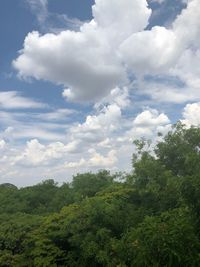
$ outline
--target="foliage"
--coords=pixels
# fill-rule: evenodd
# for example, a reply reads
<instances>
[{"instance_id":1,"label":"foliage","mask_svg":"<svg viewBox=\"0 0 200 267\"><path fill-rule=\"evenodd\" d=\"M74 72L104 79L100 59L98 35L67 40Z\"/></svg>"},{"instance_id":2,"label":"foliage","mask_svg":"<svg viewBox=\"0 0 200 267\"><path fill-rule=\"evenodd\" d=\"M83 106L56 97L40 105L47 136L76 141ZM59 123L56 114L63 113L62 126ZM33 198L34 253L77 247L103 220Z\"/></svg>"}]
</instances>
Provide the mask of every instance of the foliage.
<instances>
[{"instance_id":1,"label":"foliage","mask_svg":"<svg viewBox=\"0 0 200 267\"><path fill-rule=\"evenodd\" d=\"M189 266L200 266L200 177L199 173L200 159L200 129L195 127L187 128L179 123L164 137L159 136L160 141L153 147L149 140L135 140L136 152L133 156L133 171L127 175L123 174L123 179L119 179L119 174L112 175L107 171L101 171L94 173L77 174L71 183L65 183L60 186L52 180L45 181L37 185L19 189L13 185L9 184L0 185L0 267L62 267L66 266L75 267L130 267Z\"/></svg>"},{"instance_id":2,"label":"foliage","mask_svg":"<svg viewBox=\"0 0 200 267\"><path fill-rule=\"evenodd\" d=\"M139 266L143 267L156 266L189 266L200 266L200 257L199 253L200 245L195 232L195 227L187 210L182 208L183 209L175 209L171 211L164 212L157 216L146 217L142 223L136 228L131 229L124 237L123 242L124 243L125 255L124 260L128 266Z\"/></svg>"}]
</instances>

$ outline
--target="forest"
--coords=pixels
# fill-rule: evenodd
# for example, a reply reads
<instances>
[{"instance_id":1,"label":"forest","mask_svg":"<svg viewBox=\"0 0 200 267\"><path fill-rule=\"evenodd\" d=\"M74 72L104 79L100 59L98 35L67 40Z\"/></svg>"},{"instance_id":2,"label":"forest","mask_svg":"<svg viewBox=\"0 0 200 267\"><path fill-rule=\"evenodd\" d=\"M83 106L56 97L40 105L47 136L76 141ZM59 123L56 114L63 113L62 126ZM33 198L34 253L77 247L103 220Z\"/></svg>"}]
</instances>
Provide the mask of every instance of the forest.
<instances>
[{"instance_id":1,"label":"forest","mask_svg":"<svg viewBox=\"0 0 200 267\"><path fill-rule=\"evenodd\" d=\"M168 267L191 267L200 266L200 128L196 127L188 128L178 122L165 136L158 136L158 142L154 145L148 140L143 139L134 141L135 151L132 157L132 173L111 173L105 170L101 170L97 173L90 173L78 174L74 176L72 182L59 185L53 180L46 180L37 185L21 188L17 188L14 184L0 184L0 267L55 267L59 266L80 267Z\"/></svg>"}]
</instances>

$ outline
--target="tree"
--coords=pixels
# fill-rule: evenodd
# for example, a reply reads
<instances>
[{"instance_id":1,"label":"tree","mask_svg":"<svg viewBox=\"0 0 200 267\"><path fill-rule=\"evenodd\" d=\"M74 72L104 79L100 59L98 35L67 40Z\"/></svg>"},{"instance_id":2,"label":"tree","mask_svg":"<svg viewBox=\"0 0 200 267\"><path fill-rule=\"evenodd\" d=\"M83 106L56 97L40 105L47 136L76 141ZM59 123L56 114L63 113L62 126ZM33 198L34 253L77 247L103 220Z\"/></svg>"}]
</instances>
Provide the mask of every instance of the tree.
<instances>
[{"instance_id":1,"label":"tree","mask_svg":"<svg viewBox=\"0 0 200 267\"><path fill-rule=\"evenodd\" d=\"M188 267L192 266L196 267L200 265L200 244L195 231L195 226L191 218L191 214L185 209L182 208L162 213L160 216L148 217L136 228L134 228L124 235L121 242L118 247L123 253L124 262L129 266L146 267L157 267L161 266L174 267L183 266Z\"/></svg>"},{"instance_id":2,"label":"tree","mask_svg":"<svg viewBox=\"0 0 200 267\"><path fill-rule=\"evenodd\" d=\"M101 170L103 171L100 171L96 174L91 173L77 174L77 175L73 177L73 180L71 185L78 201L79 198L80 200L86 197L90 197L94 196L97 192L102 190L112 184L113 180L113 176L109 172L105 170Z\"/></svg>"},{"instance_id":3,"label":"tree","mask_svg":"<svg viewBox=\"0 0 200 267\"><path fill-rule=\"evenodd\" d=\"M192 175L198 173L200 164L200 128L196 127L192 127L188 129L181 123L177 123L169 133L165 136L163 141L158 143L157 147L155 150L156 155L161 163L167 168L165 169L171 170L174 175L179 176Z\"/></svg>"}]
</instances>

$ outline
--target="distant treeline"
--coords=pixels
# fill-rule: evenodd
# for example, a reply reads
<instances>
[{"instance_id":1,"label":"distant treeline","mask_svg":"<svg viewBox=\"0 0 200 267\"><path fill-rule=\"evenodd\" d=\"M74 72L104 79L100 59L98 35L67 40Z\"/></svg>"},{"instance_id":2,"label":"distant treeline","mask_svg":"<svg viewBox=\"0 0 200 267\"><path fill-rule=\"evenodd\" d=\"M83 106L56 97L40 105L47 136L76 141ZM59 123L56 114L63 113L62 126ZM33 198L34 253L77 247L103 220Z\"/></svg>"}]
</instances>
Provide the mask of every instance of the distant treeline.
<instances>
[{"instance_id":1,"label":"distant treeline","mask_svg":"<svg viewBox=\"0 0 200 267\"><path fill-rule=\"evenodd\" d=\"M162 137L153 150L150 142L142 139L134 141L136 152L133 156L133 170L130 174L119 173L114 175L104 170L94 173L77 174L71 183L65 183L60 187L52 180L47 180L37 185L18 189L17 187L11 184L0 184L0 267L91 267L196 267L200 267L200 128L194 127L188 129L178 122L166 136Z\"/></svg>"}]
</instances>

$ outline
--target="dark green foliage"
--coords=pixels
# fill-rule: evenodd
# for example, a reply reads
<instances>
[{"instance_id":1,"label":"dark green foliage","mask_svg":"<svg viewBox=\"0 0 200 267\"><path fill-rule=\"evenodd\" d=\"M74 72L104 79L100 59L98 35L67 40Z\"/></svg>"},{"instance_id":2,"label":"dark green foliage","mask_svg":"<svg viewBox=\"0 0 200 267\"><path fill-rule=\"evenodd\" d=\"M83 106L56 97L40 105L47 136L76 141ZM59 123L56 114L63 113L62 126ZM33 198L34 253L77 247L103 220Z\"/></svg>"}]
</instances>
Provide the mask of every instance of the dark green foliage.
<instances>
[{"instance_id":1,"label":"dark green foliage","mask_svg":"<svg viewBox=\"0 0 200 267\"><path fill-rule=\"evenodd\" d=\"M137 151L133 156L133 173L122 175L122 179L117 175L112 175L107 171L101 171L95 174L93 173L77 174L70 184L66 183L60 186L50 179L34 186L19 189L10 184L0 185L0 267L116 267L200 267L200 128L193 128L187 129L179 123L157 145L152 152L151 142L143 139L134 141Z\"/></svg>"},{"instance_id":2,"label":"dark green foliage","mask_svg":"<svg viewBox=\"0 0 200 267\"><path fill-rule=\"evenodd\" d=\"M111 176L109 172L104 170L105 171L101 171L96 174L91 173L79 174L73 177L72 186L74 193L75 191L76 198L77 200L81 200L85 198L86 197L91 197L95 195L98 192L106 188L110 185L111 185L113 181L113 177Z\"/></svg>"},{"instance_id":3,"label":"dark green foliage","mask_svg":"<svg viewBox=\"0 0 200 267\"><path fill-rule=\"evenodd\" d=\"M24 253L27 248L26 245L26 240L28 239L29 233L41 225L43 219L39 215L34 215L36 216L19 213L15 213L17 214L11 215L3 214L5 215L0 215L0 266L4 267L16 266L20 267L27 266L29 260L26 257L26 253Z\"/></svg>"},{"instance_id":4,"label":"dark green foliage","mask_svg":"<svg viewBox=\"0 0 200 267\"><path fill-rule=\"evenodd\" d=\"M156 266L169 266L173 267L178 266L200 266L200 257L199 252L200 246L199 241L195 233L195 227L189 213L186 209L175 209L171 211L163 212L160 216L146 217L144 221L136 228L131 229L123 238L124 248L124 260L127 264L127 266L155 267Z\"/></svg>"},{"instance_id":5,"label":"dark green foliage","mask_svg":"<svg viewBox=\"0 0 200 267\"><path fill-rule=\"evenodd\" d=\"M174 175L181 176L197 174L199 172L200 160L200 129L192 126L189 130L182 126L179 122L174 128L174 130L170 132L165 136L164 141L159 143L156 150L155 149L156 154L160 161L167 169L171 170Z\"/></svg>"}]
</instances>

